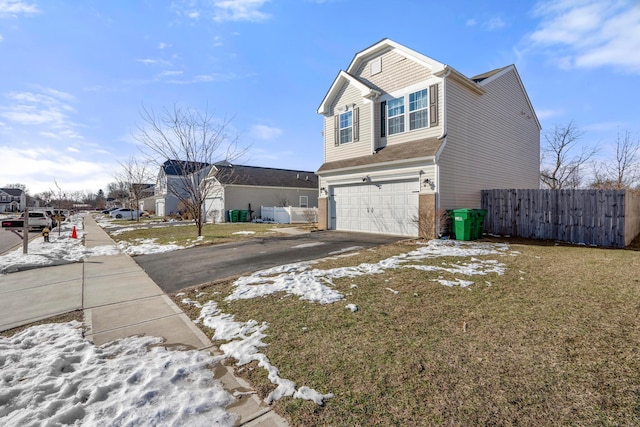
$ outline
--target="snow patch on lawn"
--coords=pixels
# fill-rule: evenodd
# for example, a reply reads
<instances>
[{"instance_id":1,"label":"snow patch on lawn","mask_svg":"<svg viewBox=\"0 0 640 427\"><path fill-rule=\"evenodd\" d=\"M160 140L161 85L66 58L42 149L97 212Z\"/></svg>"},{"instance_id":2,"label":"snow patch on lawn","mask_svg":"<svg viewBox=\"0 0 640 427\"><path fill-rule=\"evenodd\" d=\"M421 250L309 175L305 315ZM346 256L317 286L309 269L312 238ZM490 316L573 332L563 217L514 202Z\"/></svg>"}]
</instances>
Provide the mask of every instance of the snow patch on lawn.
<instances>
[{"instance_id":1,"label":"snow patch on lawn","mask_svg":"<svg viewBox=\"0 0 640 427\"><path fill-rule=\"evenodd\" d=\"M253 319L246 322L236 322L233 315L223 313L219 310L215 301L208 301L203 305L186 297L182 302L201 309L200 316L193 322L202 324L214 330L213 340L228 342L219 346L225 357L236 359L238 367L254 361L258 362L259 366L267 371L269 380L277 386L265 399L267 405L286 396L312 401L321 406L325 400L333 397L333 394L322 394L308 387L304 386L297 388L295 382L280 377L278 368L272 365L266 356L258 350L268 345L261 340L267 336L264 332L268 327L266 322L259 323Z\"/></svg>"},{"instance_id":2,"label":"snow patch on lawn","mask_svg":"<svg viewBox=\"0 0 640 427\"><path fill-rule=\"evenodd\" d=\"M96 347L83 337L79 321L63 324L50 324L34 326L9 338L0 337L0 403L0 424L10 426L37 425L145 425L233 426L236 418L224 408L235 400L214 378L210 368L220 360L202 351L172 351L158 345L161 339L153 337L131 337Z\"/></svg>"},{"instance_id":3,"label":"snow patch on lawn","mask_svg":"<svg viewBox=\"0 0 640 427\"><path fill-rule=\"evenodd\" d=\"M284 265L256 272L249 276L242 276L234 282L234 290L226 299L233 300L257 298L281 292L297 296L302 300L307 300L324 304L330 304L345 298L342 294L333 288L335 279L384 273L387 269L404 268L413 268L426 271L442 271L466 276L494 274L503 275L506 266L496 260L480 260L472 258L472 262L459 264L448 263L441 266L434 266L414 263L428 259L443 257L471 257L486 255L506 255L510 249L507 244L464 242L445 240L432 240L415 250L388 258L372 264L366 263L355 266L323 270L311 268L318 261L310 261ZM467 280L438 280L442 285L467 287L474 283Z\"/></svg>"}]
</instances>

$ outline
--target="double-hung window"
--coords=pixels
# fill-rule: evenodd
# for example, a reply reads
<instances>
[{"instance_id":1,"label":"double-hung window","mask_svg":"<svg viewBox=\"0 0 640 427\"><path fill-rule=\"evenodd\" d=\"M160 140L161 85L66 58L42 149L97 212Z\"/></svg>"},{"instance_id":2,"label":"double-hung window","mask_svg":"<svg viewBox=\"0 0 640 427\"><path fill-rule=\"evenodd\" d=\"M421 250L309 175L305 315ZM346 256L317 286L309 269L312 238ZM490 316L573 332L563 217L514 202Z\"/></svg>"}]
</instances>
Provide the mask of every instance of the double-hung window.
<instances>
[{"instance_id":1,"label":"double-hung window","mask_svg":"<svg viewBox=\"0 0 640 427\"><path fill-rule=\"evenodd\" d=\"M432 85L426 88L413 92L408 93L381 103L381 125L380 136L382 137L429 127L437 125L437 85ZM408 106L408 114L405 114L405 106Z\"/></svg>"},{"instance_id":2,"label":"double-hung window","mask_svg":"<svg viewBox=\"0 0 640 427\"><path fill-rule=\"evenodd\" d=\"M387 101L387 107L388 135L391 135L403 132L405 131L404 97L400 97Z\"/></svg>"},{"instance_id":3,"label":"double-hung window","mask_svg":"<svg viewBox=\"0 0 640 427\"><path fill-rule=\"evenodd\" d=\"M409 129L411 130L428 127L428 103L427 88L419 91L409 94Z\"/></svg>"},{"instance_id":4,"label":"double-hung window","mask_svg":"<svg viewBox=\"0 0 640 427\"><path fill-rule=\"evenodd\" d=\"M353 111L348 111L339 115L339 140L340 144L348 143L353 141Z\"/></svg>"}]
</instances>

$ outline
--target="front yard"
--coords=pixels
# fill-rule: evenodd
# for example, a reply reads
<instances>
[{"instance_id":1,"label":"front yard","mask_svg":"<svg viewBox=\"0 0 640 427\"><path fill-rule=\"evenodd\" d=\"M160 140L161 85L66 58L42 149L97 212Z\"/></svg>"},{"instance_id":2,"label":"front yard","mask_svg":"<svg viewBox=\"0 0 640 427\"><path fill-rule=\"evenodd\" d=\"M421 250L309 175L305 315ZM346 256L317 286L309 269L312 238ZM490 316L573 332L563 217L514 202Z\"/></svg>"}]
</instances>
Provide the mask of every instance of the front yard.
<instances>
[{"instance_id":1,"label":"front yard","mask_svg":"<svg viewBox=\"0 0 640 427\"><path fill-rule=\"evenodd\" d=\"M279 371L281 376L324 393L334 394L321 407L310 401L287 398L274 402L275 408L296 426L349 425L634 425L640 424L640 252L548 244L543 242L512 242L507 247L491 242L494 253L468 255L444 251L444 256L394 258L426 247L424 241L392 245L276 272L239 281L206 286L173 298L195 320L201 313L192 303L215 301L221 312L235 315L235 320L267 322L264 341L269 345L259 349ZM290 293L265 291L272 285L290 290L291 283L308 281L312 277L342 298L325 300L323 304ZM237 370L254 384L264 398L275 388L255 361ZM215 330L199 325L211 337Z\"/></svg>"}]
</instances>

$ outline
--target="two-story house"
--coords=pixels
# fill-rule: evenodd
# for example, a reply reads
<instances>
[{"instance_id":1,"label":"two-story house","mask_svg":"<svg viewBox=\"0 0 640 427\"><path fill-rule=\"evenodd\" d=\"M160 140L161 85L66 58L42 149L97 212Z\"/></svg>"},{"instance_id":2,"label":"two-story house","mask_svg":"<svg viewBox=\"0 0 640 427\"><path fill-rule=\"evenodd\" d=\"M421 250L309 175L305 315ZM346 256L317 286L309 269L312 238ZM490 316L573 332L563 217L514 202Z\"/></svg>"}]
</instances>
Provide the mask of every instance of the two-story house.
<instances>
[{"instance_id":1,"label":"two-story house","mask_svg":"<svg viewBox=\"0 0 640 427\"><path fill-rule=\"evenodd\" d=\"M469 78L453 68L388 39L383 40L356 54L346 71L340 71L317 110L324 118L324 162L319 169L319 228L324 229L370 232L408 236L434 237L438 231L437 217L443 209L480 208L481 189L506 188L537 188L539 180L540 124L515 66L511 65Z\"/></svg>"},{"instance_id":2,"label":"two-story house","mask_svg":"<svg viewBox=\"0 0 640 427\"><path fill-rule=\"evenodd\" d=\"M153 186L155 202L155 213L159 216L166 216L179 211L181 207L180 200L190 200L191 198L189 191L194 185L190 185L189 181L194 174L200 176L197 182L205 178L212 166L206 163L185 161L170 159L162 164L159 171L155 186Z\"/></svg>"},{"instance_id":3,"label":"two-story house","mask_svg":"<svg viewBox=\"0 0 640 427\"><path fill-rule=\"evenodd\" d=\"M21 189L17 188L0 188L0 212L17 212L21 211L25 208L26 204L26 196L25 192Z\"/></svg>"}]
</instances>

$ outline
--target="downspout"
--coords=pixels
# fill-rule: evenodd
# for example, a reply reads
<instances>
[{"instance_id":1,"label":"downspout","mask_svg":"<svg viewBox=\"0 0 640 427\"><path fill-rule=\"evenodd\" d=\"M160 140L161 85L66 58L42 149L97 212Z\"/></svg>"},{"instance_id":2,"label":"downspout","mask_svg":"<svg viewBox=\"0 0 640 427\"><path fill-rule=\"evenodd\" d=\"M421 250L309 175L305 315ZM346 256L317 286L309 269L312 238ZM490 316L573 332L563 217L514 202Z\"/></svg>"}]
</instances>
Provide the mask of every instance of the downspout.
<instances>
[{"instance_id":1,"label":"downspout","mask_svg":"<svg viewBox=\"0 0 640 427\"><path fill-rule=\"evenodd\" d=\"M442 77L443 82L442 93L442 122L443 122L441 135L437 137L440 141L444 139L435 157L435 172L436 177L437 187L436 209L440 209L440 176L439 157L446 144L447 128L446 89L446 78L451 74L451 69L447 68L446 73Z\"/></svg>"},{"instance_id":2,"label":"downspout","mask_svg":"<svg viewBox=\"0 0 640 427\"><path fill-rule=\"evenodd\" d=\"M369 94L366 98L370 100L371 104L370 109L370 121L371 149L371 154L375 154L376 150L375 127L375 107L377 99L380 97L381 93L372 89Z\"/></svg>"}]
</instances>

